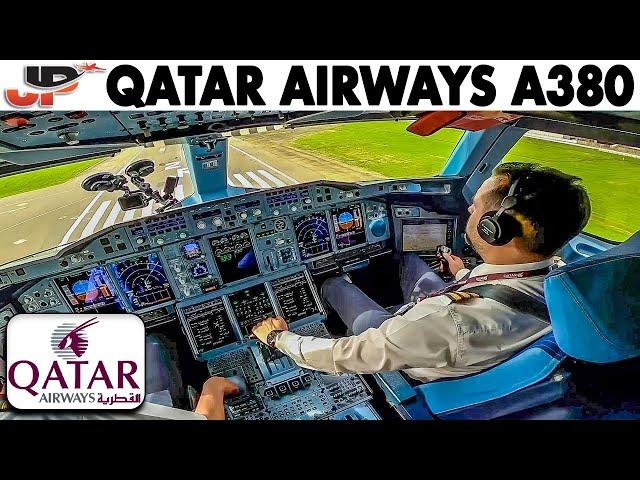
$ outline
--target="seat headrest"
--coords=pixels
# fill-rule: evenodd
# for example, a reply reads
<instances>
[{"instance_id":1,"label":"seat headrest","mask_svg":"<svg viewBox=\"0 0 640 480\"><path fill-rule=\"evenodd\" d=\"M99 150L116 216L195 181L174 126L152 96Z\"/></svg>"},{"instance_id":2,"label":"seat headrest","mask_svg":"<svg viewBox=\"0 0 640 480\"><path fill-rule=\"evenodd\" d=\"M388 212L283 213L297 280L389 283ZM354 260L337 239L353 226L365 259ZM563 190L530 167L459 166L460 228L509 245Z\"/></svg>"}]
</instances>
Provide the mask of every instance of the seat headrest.
<instances>
[{"instance_id":1,"label":"seat headrest","mask_svg":"<svg viewBox=\"0 0 640 480\"><path fill-rule=\"evenodd\" d=\"M545 295L551 318L554 335L560 348L571 357L595 363L609 363L640 356L640 231L627 241L604 252L569 264L550 273L544 281Z\"/></svg>"}]
</instances>

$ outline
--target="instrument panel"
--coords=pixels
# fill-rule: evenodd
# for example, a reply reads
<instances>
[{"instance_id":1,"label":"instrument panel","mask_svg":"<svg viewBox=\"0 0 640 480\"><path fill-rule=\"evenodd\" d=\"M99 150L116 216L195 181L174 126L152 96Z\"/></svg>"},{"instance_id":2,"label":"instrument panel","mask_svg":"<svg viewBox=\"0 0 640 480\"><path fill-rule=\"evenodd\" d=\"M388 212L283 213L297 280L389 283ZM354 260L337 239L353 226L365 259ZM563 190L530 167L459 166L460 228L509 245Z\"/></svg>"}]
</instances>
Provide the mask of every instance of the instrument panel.
<instances>
[{"instance_id":1,"label":"instrument panel","mask_svg":"<svg viewBox=\"0 0 640 480\"><path fill-rule=\"evenodd\" d=\"M108 228L62 250L56 257L13 264L0 271L0 287L13 284L26 285L17 295L17 302L25 312L131 312L152 320L177 320L176 307L185 300L202 297L276 273L286 274L304 265L312 273L334 270L338 272L367 262L369 258L386 251L411 251L430 255L438 244L453 246L458 242L457 216L431 212L415 206L389 205L389 196L415 195L422 185L384 182L362 186L313 182L307 184L242 195L171 211ZM443 183L441 179L431 179L424 184ZM437 190L452 192L451 185ZM150 314L162 308L162 313Z\"/></svg>"},{"instance_id":2,"label":"instrument panel","mask_svg":"<svg viewBox=\"0 0 640 480\"><path fill-rule=\"evenodd\" d=\"M136 313L148 328L167 322L179 322L195 359L206 362L212 375L242 377L248 391L226 405L229 418L332 418L337 415L349 415L352 408L367 410L371 392L357 375L330 376L302 369L287 357L255 341L250 330L260 320L280 314L292 330L305 335L328 336L324 324L326 314L313 278L315 274L346 271L368 265L370 258L393 251L413 251L428 255L435 243L455 246L460 241L456 216L449 211L437 212L393 202L399 200L415 201L424 185L394 181L360 185L319 182L247 194L170 211L108 228L62 250L55 258L17 262L0 270L0 290L10 290L18 309L27 312ZM445 183L444 179L429 179L426 183Z\"/></svg>"}]
</instances>

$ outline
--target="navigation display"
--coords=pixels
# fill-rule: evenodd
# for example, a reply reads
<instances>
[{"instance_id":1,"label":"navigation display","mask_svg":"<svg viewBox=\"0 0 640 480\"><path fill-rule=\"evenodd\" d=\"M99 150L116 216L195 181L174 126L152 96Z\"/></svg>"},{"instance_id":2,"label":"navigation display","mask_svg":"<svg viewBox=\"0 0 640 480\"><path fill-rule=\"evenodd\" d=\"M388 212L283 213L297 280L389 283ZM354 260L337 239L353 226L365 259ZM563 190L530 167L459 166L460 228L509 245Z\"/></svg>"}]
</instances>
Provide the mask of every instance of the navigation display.
<instances>
[{"instance_id":1,"label":"navigation display","mask_svg":"<svg viewBox=\"0 0 640 480\"><path fill-rule=\"evenodd\" d=\"M284 318L288 323L297 321L320 312L310 285L304 273L300 272L271 282L272 287Z\"/></svg>"},{"instance_id":2,"label":"navigation display","mask_svg":"<svg viewBox=\"0 0 640 480\"><path fill-rule=\"evenodd\" d=\"M223 283L228 283L254 276L259 274L259 269L253 247L251 241L250 235L248 230L242 230L233 233L229 233L218 237L212 238L210 242L214 257Z\"/></svg>"},{"instance_id":3,"label":"navigation display","mask_svg":"<svg viewBox=\"0 0 640 480\"><path fill-rule=\"evenodd\" d=\"M294 218L293 222L302 261L319 256L329 252L332 250L328 223L324 212L318 212Z\"/></svg>"},{"instance_id":4,"label":"navigation display","mask_svg":"<svg viewBox=\"0 0 640 480\"><path fill-rule=\"evenodd\" d=\"M213 349L234 343L236 338L227 312L221 297L207 302L187 307L183 309L184 317L184 322L194 343L194 353L198 355Z\"/></svg>"},{"instance_id":5,"label":"navigation display","mask_svg":"<svg viewBox=\"0 0 640 480\"><path fill-rule=\"evenodd\" d=\"M55 282L67 300L74 313L117 313L124 312L125 309L117 295L109 277L104 267L98 266L90 270L65 276L55 279Z\"/></svg>"},{"instance_id":6,"label":"navigation display","mask_svg":"<svg viewBox=\"0 0 640 480\"><path fill-rule=\"evenodd\" d=\"M228 297L233 311L243 334L247 336L251 335L251 327L260 321L270 317L275 317L275 311L264 284L259 284L252 287L230 294Z\"/></svg>"},{"instance_id":7,"label":"navigation display","mask_svg":"<svg viewBox=\"0 0 640 480\"><path fill-rule=\"evenodd\" d=\"M143 256L127 259L109 266L121 289L127 297L132 308L137 310L166 302L175 299L159 257L157 253L150 253Z\"/></svg>"},{"instance_id":8,"label":"navigation display","mask_svg":"<svg viewBox=\"0 0 640 480\"><path fill-rule=\"evenodd\" d=\"M410 252L422 252L431 254L435 253L437 246L442 245L450 246L450 240L448 238L453 227L451 221L432 220L412 223L403 223L402 232L402 245L403 251Z\"/></svg>"},{"instance_id":9,"label":"navigation display","mask_svg":"<svg viewBox=\"0 0 640 480\"><path fill-rule=\"evenodd\" d=\"M354 204L343 207L335 208L331 210L332 221L336 240L337 249L341 250L366 243L366 236L361 207L359 204Z\"/></svg>"}]
</instances>

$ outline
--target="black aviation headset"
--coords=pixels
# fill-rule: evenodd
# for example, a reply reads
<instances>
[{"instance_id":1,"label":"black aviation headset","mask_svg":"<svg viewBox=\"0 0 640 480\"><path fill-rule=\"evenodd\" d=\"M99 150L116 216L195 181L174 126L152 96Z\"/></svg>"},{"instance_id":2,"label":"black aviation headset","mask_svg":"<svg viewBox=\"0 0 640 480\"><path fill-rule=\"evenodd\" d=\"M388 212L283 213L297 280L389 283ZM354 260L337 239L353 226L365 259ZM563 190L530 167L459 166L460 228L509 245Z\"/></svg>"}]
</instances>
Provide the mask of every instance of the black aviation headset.
<instances>
[{"instance_id":1,"label":"black aviation headset","mask_svg":"<svg viewBox=\"0 0 640 480\"><path fill-rule=\"evenodd\" d=\"M498 210L487 212L480 220L477 227L477 230L481 238L489 244L498 246L505 245L515 237L522 235L522 226L513 216L504 214L505 211L513 208L517 205L519 201L528 200L534 197L535 193L524 196L522 194L522 186L518 191L517 188L521 180L521 176L512 183L507 195L503 199ZM530 178L528 176L523 180L526 181Z\"/></svg>"}]
</instances>

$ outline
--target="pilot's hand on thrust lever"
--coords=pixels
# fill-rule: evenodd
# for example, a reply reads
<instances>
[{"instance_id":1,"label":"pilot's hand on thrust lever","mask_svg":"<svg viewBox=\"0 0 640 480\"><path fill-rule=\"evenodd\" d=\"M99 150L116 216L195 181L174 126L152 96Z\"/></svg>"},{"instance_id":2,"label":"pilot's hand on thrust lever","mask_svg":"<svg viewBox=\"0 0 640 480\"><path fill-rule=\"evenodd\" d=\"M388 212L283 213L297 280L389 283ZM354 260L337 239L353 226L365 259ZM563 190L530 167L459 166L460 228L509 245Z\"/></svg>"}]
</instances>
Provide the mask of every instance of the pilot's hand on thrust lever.
<instances>
[{"instance_id":1,"label":"pilot's hand on thrust lever","mask_svg":"<svg viewBox=\"0 0 640 480\"><path fill-rule=\"evenodd\" d=\"M195 412L203 415L210 420L225 420L225 415L223 401L224 397L228 395L236 395L241 392L239 386L224 377L214 377L209 378L204 384L202 391L196 407Z\"/></svg>"},{"instance_id":2,"label":"pilot's hand on thrust lever","mask_svg":"<svg viewBox=\"0 0 640 480\"><path fill-rule=\"evenodd\" d=\"M446 253L443 253L443 256L446 262L447 262L448 268L452 275L454 276L462 269L466 268L461 258L457 256Z\"/></svg>"},{"instance_id":3,"label":"pilot's hand on thrust lever","mask_svg":"<svg viewBox=\"0 0 640 480\"><path fill-rule=\"evenodd\" d=\"M285 320L281 317L276 317L274 318L268 318L254 325L252 329L252 333L261 341L266 344L267 342L267 337L271 331L276 330L288 330L288 326Z\"/></svg>"}]
</instances>

